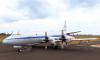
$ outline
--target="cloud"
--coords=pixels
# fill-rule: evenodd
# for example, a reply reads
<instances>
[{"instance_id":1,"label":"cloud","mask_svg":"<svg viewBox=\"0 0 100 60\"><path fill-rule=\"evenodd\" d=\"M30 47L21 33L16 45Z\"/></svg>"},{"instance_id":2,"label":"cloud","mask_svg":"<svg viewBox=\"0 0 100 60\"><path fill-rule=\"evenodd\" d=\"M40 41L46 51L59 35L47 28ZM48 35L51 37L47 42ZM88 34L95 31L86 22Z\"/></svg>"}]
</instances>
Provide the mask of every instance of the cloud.
<instances>
[{"instance_id":1,"label":"cloud","mask_svg":"<svg viewBox=\"0 0 100 60\"><path fill-rule=\"evenodd\" d=\"M47 32L51 34L52 33L60 32L60 31L63 26L61 25L63 25L61 21L59 19L58 21L60 22L56 22L56 20L51 19L53 20L50 19L46 19L40 20L42 19L38 19L36 20L32 21L34 20L25 20L27 21L20 20L20 21L7 24L0 24L1 31L4 32L8 33L15 32L13 33L19 32L23 34L29 34L40 33L38 34L42 33L43 36L44 32ZM60 25L60 26L59 27L59 25ZM54 29L55 29L55 30L54 31Z\"/></svg>"},{"instance_id":2,"label":"cloud","mask_svg":"<svg viewBox=\"0 0 100 60\"><path fill-rule=\"evenodd\" d=\"M54 2L54 4L51 3L53 2L51 2L48 0L42 0L44 1L38 0L8 0L10 1L3 0L5 1L0 1L1 2L0 5L1 3L0 7L1 5L0 9L1 11L0 12L0 16L1 18L0 19L4 21L5 22L9 23L10 22L15 22L20 20L24 20L37 19L41 19L50 17L51 18L56 16L57 14L56 15L57 11L56 13L58 6L55 6L53 5L56 4L58 3L55 3L56 2L58 1L54 0L56 1Z\"/></svg>"},{"instance_id":3,"label":"cloud","mask_svg":"<svg viewBox=\"0 0 100 60\"><path fill-rule=\"evenodd\" d=\"M49 10L48 12L47 6L45 2L46 1L42 2L41 0L23 0L19 1L19 2L17 7L19 11L24 11L22 13L28 12L27 13L26 15L31 18L35 19L36 18L43 18L48 17L49 14L50 16Z\"/></svg>"},{"instance_id":4,"label":"cloud","mask_svg":"<svg viewBox=\"0 0 100 60\"><path fill-rule=\"evenodd\" d=\"M68 28L70 29L69 30L75 31L74 30L80 29L84 32L83 33L98 34L99 34L99 30L96 29L100 28L99 26L99 22L100 18L99 16L100 14L100 10L99 12L100 8L99 9L100 5L99 2L100 4L99 0L94 0L96 1L92 0L89 0L90 2L87 2L88 0L86 2L85 0L81 2L78 2L81 0L78 0L77 5L75 1L75 4L71 4L73 5L73 9L72 7L69 8L69 13L67 17L69 17L69 26L72 26ZM82 4L84 1L84 3L88 3L86 6L85 4L85 8ZM90 6L88 6L89 3L90 4L92 5ZM95 3L93 3L91 4L91 2L93 2ZM70 6L72 5L68 5Z\"/></svg>"},{"instance_id":5,"label":"cloud","mask_svg":"<svg viewBox=\"0 0 100 60\"><path fill-rule=\"evenodd\" d=\"M0 1L0 26L1 32L7 31L11 32L9 31L20 31L24 33L31 32L32 32L36 30L37 31L42 30L40 31L45 31L50 30L48 31L60 30L62 29L64 20L66 20L68 25L67 24L68 30L67 28L68 32L71 31L73 31L82 30L84 34L85 33L97 33L95 34L99 33L99 30L96 29L100 28L99 25L100 19L99 15L100 17L100 3L99 5L100 1L98 0L52 0L54 1L48 0L2 0L4 1Z\"/></svg>"},{"instance_id":6,"label":"cloud","mask_svg":"<svg viewBox=\"0 0 100 60\"><path fill-rule=\"evenodd\" d=\"M81 7L88 8L96 6L95 5L100 3L100 1L98 0L71 0L69 1L71 9L72 8Z\"/></svg>"},{"instance_id":7,"label":"cloud","mask_svg":"<svg viewBox=\"0 0 100 60\"><path fill-rule=\"evenodd\" d=\"M11 16L11 17L16 16L17 14L14 10L15 9L16 0L2 0L0 1L0 18L1 20L5 20L6 17ZM11 18L9 17L9 18ZM4 17L5 17L5 18ZM4 19L3 19L4 18ZM7 20L6 21L7 21Z\"/></svg>"}]
</instances>

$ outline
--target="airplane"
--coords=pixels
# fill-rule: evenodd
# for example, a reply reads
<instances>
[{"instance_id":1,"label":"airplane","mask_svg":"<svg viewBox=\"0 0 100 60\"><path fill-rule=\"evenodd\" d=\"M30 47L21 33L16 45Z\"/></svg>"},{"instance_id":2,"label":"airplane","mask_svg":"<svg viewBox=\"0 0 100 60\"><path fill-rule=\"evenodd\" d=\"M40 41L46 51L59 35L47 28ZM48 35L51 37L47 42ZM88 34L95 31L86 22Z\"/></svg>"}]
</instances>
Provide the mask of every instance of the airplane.
<instances>
[{"instance_id":1,"label":"airplane","mask_svg":"<svg viewBox=\"0 0 100 60\"><path fill-rule=\"evenodd\" d=\"M82 41L86 40L87 41L91 40L95 40L99 38L80 38L78 39L72 36L68 35L70 33L64 34L64 32L62 29L61 35L51 35L49 36L46 31L44 37L43 35L39 36L27 36L12 34L8 34L10 35L6 38L0 41L2 44L7 45L14 46L12 47L17 49L17 52L21 52L22 50L22 48L29 47L34 48L35 45L39 45L40 44L45 43L45 49L49 48L48 47L48 45L53 46L55 48L61 48L62 49L70 44L67 43L74 41ZM70 35L72 33L71 31ZM78 32L73 32L76 33Z\"/></svg>"},{"instance_id":2,"label":"airplane","mask_svg":"<svg viewBox=\"0 0 100 60\"><path fill-rule=\"evenodd\" d=\"M22 35L10 34L11 35L6 38L2 40L1 41L2 44L9 45L13 46L13 48L17 48L18 50L16 51L21 52L21 48L23 48L25 46L31 46L33 49L33 46L38 44L45 43L46 43L45 46L46 49L48 45L48 43L49 43L55 46L57 46L57 42L56 44L57 41L62 41L62 45L64 41L65 43L65 41L67 38L66 39L65 35L54 35L48 36L47 33L46 31L44 36L24 36ZM62 34L63 34L63 33L62 32ZM67 36L68 35L66 35L66 36Z\"/></svg>"},{"instance_id":3,"label":"airplane","mask_svg":"<svg viewBox=\"0 0 100 60\"><path fill-rule=\"evenodd\" d=\"M71 44L69 43L75 41L80 41L80 43L83 41L92 41L90 40L94 41L92 40L97 40L99 39L94 37L92 38L75 38L73 35L73 34L81 32L81 31L72 32L66 33L63 31L66 30L66 22L65 20L64 29L61 30L61 34L53 35L48 35L46 31L45 34L40 36L36 35L37 36L25 36L18 33L19 34L12 34L14 33L8 34L7 33L7 38L4 39L4 37L1 41L0 39L0 43L5 44L3 45L7 45L14 46L12 47L17 49L17 52L21 52L22 50L22 48L29 47L34 48L35 45L37 45L45 43L45 49L49 48L48 47L48 45L53 46L55 48L61 48L62 49L67 46Z\"/></svg>"}]
</instances>

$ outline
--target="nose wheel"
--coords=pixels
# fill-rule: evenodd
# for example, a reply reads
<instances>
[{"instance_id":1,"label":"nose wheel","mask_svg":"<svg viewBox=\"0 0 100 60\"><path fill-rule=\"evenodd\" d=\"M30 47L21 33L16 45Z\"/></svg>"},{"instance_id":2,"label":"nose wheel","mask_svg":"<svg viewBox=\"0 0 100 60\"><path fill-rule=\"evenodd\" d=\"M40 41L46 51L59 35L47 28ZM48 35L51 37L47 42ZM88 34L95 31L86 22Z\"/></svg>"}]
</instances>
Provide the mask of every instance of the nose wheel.
<instances>
[{"instance_id":1,"label":"nose wheel","mask_svg":"<svg viewBox=\"0 0 100 60\"><path fill-rule=\"evenodd\" d=\"M23 51L21 49L17 49L17 53L21 53Z\"/></svg>"}]
</instances>

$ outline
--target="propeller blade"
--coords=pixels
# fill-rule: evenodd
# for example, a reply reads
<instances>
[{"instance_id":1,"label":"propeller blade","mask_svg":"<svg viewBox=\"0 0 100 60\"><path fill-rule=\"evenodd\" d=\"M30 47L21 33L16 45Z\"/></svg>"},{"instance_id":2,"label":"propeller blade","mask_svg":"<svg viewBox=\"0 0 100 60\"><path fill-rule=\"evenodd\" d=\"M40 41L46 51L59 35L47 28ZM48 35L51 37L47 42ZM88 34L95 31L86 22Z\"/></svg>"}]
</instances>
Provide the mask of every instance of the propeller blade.
<instances>
[{"instance_id":1,"label":"propeller blade","mask_svg":"<svg viewBox=\"0 0 100 60\"><path fill-rule=\"evenodd\" d=\"M8 36L12 35L13 33L12 31L9 35L8 33Z\"/></svg>"},{"instance_id":2,"label":"propeller blade","mask_svg":"<svg viewBox=\"0 0 100 60\"><path fill-rule=\"evenodd\" d=\"M46 50L48 45L49 39L46 31L45 33L45 40L46 46L45 44L45 48Z\"/></svg>"},{"instance_id":3,"label":"propeller blade","mask_svg":"<svg viewBox=\"0 0 100 60\"><path fill-rule=\"evenodd\" d=\"M45 41L46 43L49 42L48 36L46 31L45 33Z\"/></svg>"},{"instance_id":4,"label":"propeller blade","mask_svg":"<svg viewBox=\"0 0 100 60\"><path fill-rule=\"evenodd\" d=\"M81 32L82 31L77 31L75 32L70 32L66 34L68 35L73 34Z\"/></svg>"},{"instance_id":5,"label":"propeller blade","mask_svg":"<svg viewBox=\"0 0 100 60\"><path fill-rule=\"evenodd\" d=\"M61 45L62 50L64 47L64 43L66 43L66 38L64 34L64 31L62 29L61 34L62 32L61 37L61 42L62 40Z\"/></svg>"}]
</instances>

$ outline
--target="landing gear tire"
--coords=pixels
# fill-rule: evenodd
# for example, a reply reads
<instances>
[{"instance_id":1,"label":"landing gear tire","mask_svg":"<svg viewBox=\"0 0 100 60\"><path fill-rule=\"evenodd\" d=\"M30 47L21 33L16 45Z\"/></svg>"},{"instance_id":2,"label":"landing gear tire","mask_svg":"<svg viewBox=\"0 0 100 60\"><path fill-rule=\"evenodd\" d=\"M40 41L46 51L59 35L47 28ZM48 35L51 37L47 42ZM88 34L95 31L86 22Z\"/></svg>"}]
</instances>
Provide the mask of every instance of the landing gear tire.
<instances>
[{"instance_id":1,"label":"landing gear tire","mask_svg":"<svg viewBox=\"0 0 100 60\"><path fill-rule=\"evenodd\" d=\"M34 45L32 45L31 47L33 50L34 46Z\"/></svg>"},{"instance_id":2,"label":"landing gear tire","mask_svg":"<svg viewBox=\"0 0 100 60\"><path fill-rule=\"evenodd\" d=\"M17 49L17 53L21 53L23 51L21 49Z\"/></svg>"},{"instance_id":3,"label":"landing gear tire","mask_svg":"<svg viewBox=\"0 0 100 60\"><path fill-rule=\"evenodd\" d=\"M53 47L56 49L58 49L60 47L57 45Z\"/></svg>"}]
</instances>

